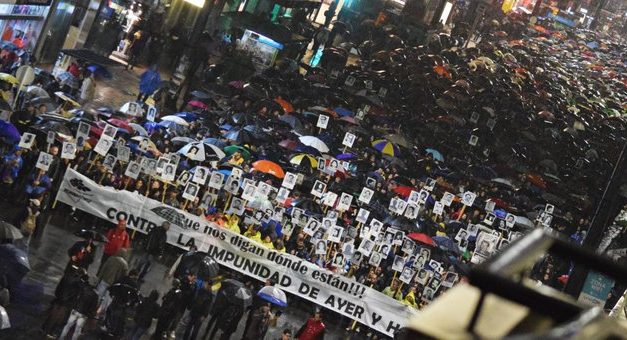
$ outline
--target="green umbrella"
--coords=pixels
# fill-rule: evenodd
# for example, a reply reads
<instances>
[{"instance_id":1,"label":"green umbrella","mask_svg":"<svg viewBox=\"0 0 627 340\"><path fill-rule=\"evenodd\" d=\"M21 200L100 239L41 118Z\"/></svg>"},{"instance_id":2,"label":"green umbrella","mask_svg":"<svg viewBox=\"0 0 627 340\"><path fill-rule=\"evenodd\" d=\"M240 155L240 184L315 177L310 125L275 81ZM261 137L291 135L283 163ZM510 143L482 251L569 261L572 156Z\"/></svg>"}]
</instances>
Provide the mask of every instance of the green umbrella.
<instances>
[{"instance_id":1,"label":"green umbrella","mask_svg":"<svg viewBox=\"0 0 627 340\"><path fill-rule=\"evenodd\" d=\"M247 160L251 157L251 153L250 152L247 148L241 146L235 145L230 145L232 146L228 146L223 149L226 154L226 155L230 156L239 151L245 160Z\"/></svg>"}]
</instances>

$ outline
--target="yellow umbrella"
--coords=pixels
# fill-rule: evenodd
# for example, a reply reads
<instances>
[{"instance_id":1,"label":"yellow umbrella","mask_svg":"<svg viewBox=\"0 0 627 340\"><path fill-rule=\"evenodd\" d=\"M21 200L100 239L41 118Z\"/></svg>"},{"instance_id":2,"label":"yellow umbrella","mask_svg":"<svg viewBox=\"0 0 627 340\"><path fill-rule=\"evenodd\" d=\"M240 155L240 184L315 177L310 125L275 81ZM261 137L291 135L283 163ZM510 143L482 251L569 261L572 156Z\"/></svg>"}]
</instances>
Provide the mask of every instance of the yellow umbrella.
<instances>
[{"instance_id":1,"label":"yellow umbrella","mask_svg":"<svg viewBox=\"0 0 627 340\"><path fill-rule=\"evenodd\" d=\"M13 84L13 85L18 84L18 79L14 76L10 74L4 73L0 73L0 80Z\"/></svg>"},{"instance_id":2,"label":"yellow umbrella","mask_svg":"<svg viewBox=\"0 0 627 340\"><path fill-rule=\"evenodd\" d=\"M76 107L80 107L81 105L73 99L61 91L57 91L57 92L53 93L62 100Z\"/></svg>"},{"instance_id":3,"label":"yellow umbrella","mask_svg":"<svg viewBox=\"0 0 627 340\"><path fill-rule=\"evenodd\" d=\"M308 162L310 167L315 169L318 165L318 161L317 160L314 156L307 154L298 154L290 159L290 163L298 166L302 164L303 161Z\"/></svg>"}]
</instances>

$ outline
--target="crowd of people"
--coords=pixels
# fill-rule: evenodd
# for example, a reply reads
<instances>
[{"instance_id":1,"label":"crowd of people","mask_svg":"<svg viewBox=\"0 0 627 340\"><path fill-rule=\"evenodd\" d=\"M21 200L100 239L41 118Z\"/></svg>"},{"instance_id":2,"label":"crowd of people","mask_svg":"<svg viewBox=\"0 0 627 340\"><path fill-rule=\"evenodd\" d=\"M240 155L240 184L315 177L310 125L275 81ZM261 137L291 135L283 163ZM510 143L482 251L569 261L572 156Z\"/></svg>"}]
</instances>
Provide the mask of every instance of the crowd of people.
<instances>
[{"instance_id":1,"label":"crowd of people","mask_svg":"<svg viewBox=\"0 0 627 340\"><path fill-rule=\"evenodd\" d=\"M622 45L594 33L556 29L547 23L516 28L511 38L505 30L486 34L476 48L455 48L445 35L433 36L427 46L407 47L396 37L383 44L393 44L354 65L325 72L313 70L304 76L282 62L249 80L192 92L185 112L148 117L151 108L140 101L121 110L77 110L75 119L62 124L24 104L33 113L31 122L16 126L21 134L7 144L1 167L3 197L15 197L27 207L17 223L27 232L38 211L54 207L54 195L68 167L104 186L133 192L201 217L271 249L288 253L369 286L417 311L464 279L470 266L483 261L530 229L543 227L558 230L575 242L583 241L591 212L620 149L612 141L621 140L626 98ZM148 233L144 254L137 268L130 271L128 253L130 242L123 219L107 235L95 296L83 269L93 261L93 234L70 250L70 263L57 295L60 309L45 326L48 332L61 324L57 318L70 312L62 337L74 323L79 332L85 318L105 313L108 330L120 334L120 323L131 298L121 286L140 284L152 264L164 253L168 223ZM190 314L184 338L196 339L202 319L208 316L210 283L185 274L160 301L156 291L140 301L130 338L136 339L145 332L152 318L158 318L156 338L174 329L186 308ZM533 277L556 288L562 287L571 267L568 261L547 256L534 268ZM267 305L252 309L250 319L266 320L272 313ZM308 322L303 333L324 331L318 316ZM144 87L137 99L144 99L156 89ZM72 135L61 134L56 126L66 124ZM51 146L44 143L49 130L55 133ZM62 292L82 293L68 301ZM90 217L76 211L74 217L87 221ZM224 339L233 332L220 327ZM520 24L520 17L507 18ZM257 338L260 327L249 338ZM208 295L194 300L191 295Z\"/></svg>"}]
</instances>

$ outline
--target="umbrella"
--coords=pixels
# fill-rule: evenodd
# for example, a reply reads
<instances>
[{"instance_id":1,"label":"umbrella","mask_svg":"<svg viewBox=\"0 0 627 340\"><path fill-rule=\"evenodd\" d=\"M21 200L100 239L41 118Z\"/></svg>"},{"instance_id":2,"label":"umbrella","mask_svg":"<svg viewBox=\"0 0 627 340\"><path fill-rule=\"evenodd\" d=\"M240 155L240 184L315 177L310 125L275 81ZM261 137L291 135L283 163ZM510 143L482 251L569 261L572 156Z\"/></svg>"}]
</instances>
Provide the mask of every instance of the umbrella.
<instances>
[{"instance_id":1,"label":"umbrella","mask_svg":"<svg viewBox=\"0 0 627 340\"><path fill-rule=\"evenodd\" d=\"M373 148L379 151L383 154L386 154L392 156L397 156L400 154L400 150L397 145L386 140L376 140L372 142L372 144Z\"/></svg>"},{"instance_id":2,"label":"umbrella","mask_svg":"<svg viewBox=\"0 0 627 340\"><path fill-rule=\"evenodd\" d=\"M185 144L193 143L197 142L197 141L189 137L182 136L178 136L171 139L170 140L172 143Z\"/></svg>"},{"instance_id":3,"label":"umbrella","mask_svg":"<svg viewBox=\"0 0 627 340\"><path fill-rule=\"evenodd\" d=\"M444 161L444 158L442 154L437 150L431 148L427 148L425 151L426 153L431 155L435 161L436 160L442 162Z\"/></svg>"},{"instance_id":4,"label":"umbrella","mask_svg":"<svg viewBox=\"0 0 627 340\"><path fill-rule=\"evenodd\" d=\"M257 294L260 298L273 304L282 307L287 307L287 301L286 294L279 288L275 286L266 286L259 290Z\"/></svg>"},{"instance_id":5,"label":"umbrella","mask_svg":"<svg viewBox=\"0 0 627 340\"><path fill-rule=\"evenodd\" d=\"M245 286L242 282L232 279L227 279L221 282L221 288L217 294L222 296L229 304L234 305L238 305L242 307L242 311L249 307L252 303L252 297L251 293ZM217 296L216 300L220 298Z\"/></svg>"},{"instance_id":6,"label":"umbrella","mask_svg":"<svg viewBox=\"0 0 627 340\"><path fill-rule=\"evenodd\" d=\"M39 86L28 86L25 92L29 94L29 98L34 98L41 97L45 98L49 97L49 95L44 89Z\"/></svg>"},{"instance_id":7,"label":"umbrella","mask_svg":"<svg viewBox=\"0 0 627 340\"><path fill-rule=\"evenodd\" d=\"M30 266L26 252L12 244L2 244L0 247L0 276L4 275L6 278L10 286L16 286L22 279L30 270Z\"/></svg>"},{"instance_id":8,"label":"umbrella","mask_svg":"<svg viewBox=\"0 0 627 340\"><path fill-rule=\"evenodd\" d=\"M143 114L143 110L141 105L135 102L127 102L120 107L119 111L126 115L136 117L141 117Z\"/></svg>"},{"instance_id":9,"label":"umbrella","mask_svg":"<svg viewBox=\"0 0 627 340\"><path fill-rule=\"evenodd\" d=\"M289 150L294 150L298 145L298 141L290 139L286 139L279 142L279 146L280 146Z\"/></svg>"},{"instance_id":10,"label":"umbrella","mask_svg":"<svg viewBox=\"0 0 627 340\"><path fill-rule=\"evenodd\" d=\"M337 107L333 109L334 112L343 117L346 116L350 116L350 117L354 116L354 113L351 111L345 108L341 107Z\"/></svg>"},{"instance_id":11,"label":"umbrella","mask_svg":"<svg viewBox=\"0 0 627 340\"><path fill-rule=\"evenodd\" d=\"M14 125L3 120L0 120L0 138L2 138L9 143L12 144L19 142L19 141L21 137L19 132L15 126Z\"/></svg>"},{"instance_id":12,"label":"umbrella","mask_svg":"<svg viewBox=\"0 0 627 340\"><path fill-rule=\"evenodd\" d=\"M398 186L394 188L393 191L402 197L405 198L409 197L410 194L413 189L414 191L414 188L413 187L405 186Z\"/></svg>"},{"instance_id":13,"label":"umbrella","mask_svg":"<svg viewBox=\"0 0 627 340\"><path fill-rule=\"evenodd\" d=\"M510 180L503 178L495 178L491 180L492 182L500 184L510 188L515 188L515 186Z\"/></svg>"},{"instance_id":14,"label":"umbrella","mask_svg":"<svg viewBox=\"0 0 627 340\"><path fill-rule=\"evenodd\" d=\"M167 121L172 122L178 125L185 126L189 126L189 123L184 119L180 117L173 115L169 115L161 118L162 121Z\"/></svg>"},{"instance_id":15,"label":"umbrella","mask_svg":"<svg viewBox=\"0 0 627 340\"><path fill-rule=\"evenodd\" d=\"M60 91L58 91L54 93L55 95L56 96L62 100L67 103L69 103L75 107L79 107L81 106L76 100L65 93Z\"/></svg>"},{"instance_id":16,"label":"umbrella","mask_svg":"<svg viewBox=\"0 0 627 340\"><path fill-rule=\"evenodd\" d=\"M210 256L206 253L196 251L198 252L189 252L183 255L175 273L176 278L188 273L195 274L200 280L208 281L218 275L220 268L218 263Z\"/></svg>"},{"instance_id":17,"label":"umbrella","mask_svg":"<svg viewBox=\"0 0 627 340\"><path fill-rule=\"evenodd\" d=\"M300 142L305 145L316 149L317 150L322 153L326 153L330 151L328 147L323 141L316 137L312 136L302 136L298 138Z\"/></svg>"},{"instance_id":18,"label":"umbrella","mask_svg":"<svg viewBox=\"0 0 627 340\"><path fill-rule=\"evenodd\" d=\"M335 158L339 160L345 160L352 159L358 156L352 153L344 153L336 156Z\"/></svg>"},{"instance_id":19,"label":"umbrella","mask_svg":"<svg viewBox=\"0 0 627 340\"><path fill-rule=\"evenodd\" d=\"M14 226L5 221L0 221L0 240L7 240L9 239L14 240L23 238L23 236L20 230Z\"/></svg>"},{"instance_id":20,"label":"umbrella","mask_svg":"<svg viewBox=\"0 0 627 340\"><path fill-rule=\"evenodd\" d=\"M238 144L248 144L253 142L254 138L252 133L245 129L233 129L224 134L224 138L233 141Z\"/></svg>"},{"instance_id":21,"label":"umbrella","mask_svg":"<svg viewBox=\"0 0 627 340\"><path fill-rule=\"evenodd\" d=\"M280 97L277 98L273 100L280 105L283 110L287 113L290 113L295 111L292 104Z\"/></svg>"},{"instance_id":22,"label":"umbrella","mask_svg":"<svg viewBox=\"0 0 627 340\"><path fill-rule=\"evenodd\" d=\"M305 166L304 162L308 163L310 168L316 169L318 165L318 162L316 158L308 154L298 154L290 159L290 163L299 166L301 165Z\"/></svg>"},{"instance_id":23,"label":"umbrella","mask_svg":"<svg viewBox=\"0 0 627 340\"><path fill-rule=\"evenodd\" d=\"M0 73L0 80L7 82L14 85L18 83L19 82L17 78L14 76L10 74L4 73Z\"/></svg>"},{"instance_id":24,"label":"umbrella","mask_svg":"<svg viewBox=\"0 0 627 340\"><path fill-rule=\"evenodd\" d=\"M206 138L201 141L205 144L209 144L217 146L222 148L226 146L226 143L216 138Z\"/></svg>"},{"instance_id":25,"label":"umbrella","mask_svg":"<svg viewBox=\"0 0 627 340\"><path fill-rule=\"evenodd\" d=\"M278 178L282 178L286 175L285 174L284 170L277 164L271 161L267 160L261 160L254 162L252 165L253 169L265 173L270 174Z\"/></svg>"},{"instance_id":26,"label":"umbrella","mask_svg":"<svg viewBox=\"0 0 627 340\"><path fill-rule=\"evenodd\" d=\"M412 148L412 143L404 136L396 134L389 134L385 136L386 137L384 138L392 143L408 148Z\"/></svg>"},{"instance_id":27,"label":"umbrella","mask_svg":"<svg viewBox=\"0 0 627 340\"><path fill-rule=\"evenodd\" d=\"M192 112L178 112L180 113L176 113L175 116L180 117L184 119L189 122L191 122L197 120L199 117L196 113Z\"/></svg>"},{"instance_id":28,"label":"umbrella","mask_svg":"<svg viewBox=\"0 0 627 340\"><path fill-rule=\"evenodd\" d=\"M536 227L535 226L533 222L528 218L524 216L517 216L516 214L515 219L515 224L528 229L532 229Z\"/></svg>"},{"instance_id":29,"label":"umbrella","mask_svg":"<svg viewBox=\"0 0 627 340\"><path fill-rule=\"evenodd\" d=\"M423 233L411 233L407 235L407 237L415 241L425 244L425 245L436 246L436 245L433 239L427 235Z\"/></svg>"},{"instance_id":30,"label":"umbrella","mask_svg":"<svg viewBox=\"0 0 627 340\"><path fill-rule=\"evenodd\" d=\"M279 117L278 119L283 122L287 123L288 125L294 129L300 129L302 128L302 124L300 120L295 116L293 115L287 114Z\"/></svg>"},{"instance_id":31,"label":"umbrella","mask_svg":"<svg viewBox=\"0 0 627 340\"><path fill-rule=\"evenodd\" d=\"M107 79L111 79L112 77L111 73L103 66L95 64L91 64L86 67L86 69L90 71L96 76L101 77Z\"/></svg>"},{"instance_id":32,"label":"umbrella","mask_svg":"<svg viewBox=\"0 0 627 340\"><path fill-rule=\"evenodd\" d=\"M121 119L113 118L108 120L108 123L114 126L125 130L129 132L130 133L134 132L133 127L129 124L130 123Z\"/></svg>"},{"instance_id":33,"label":"umbrella","mask_svg":"<svg viewBox=\"0 0 627 340\"><path fill-rule=\"evenodd\" d=\"M244 159L247 160L251 157L251 155L250 151L246 148L241 146L235 145L230 145L232 146L228 146L223 149L226 154L226 155L230 156L239 151Z\"/></svg>"},{"instance_id":34,"label":"umbrella","mask_svg":"<svg viewBox=\"0 0 627 340\"><path fill-rule=\"evenodd\" d=\"M79 80L75 77L69 72L62 72L64 73L60 73L57 77L59 80L59 84L61 87L66 85L74 89L78 89L80 87Z\"/></svg>"},{"instance_id":35,"label":"umbrella","mask_svg":"<svg viewBox=\"0 0 627 340\"><path fill-rule=\"evenodd\" d=\"M108 242L108 241L107 237L100 233L90 230L84 229L82 229L74 233L75 236L80 237L86 239L91 238L93 241L98 242Z\"/></svg>"},{"instance_id":36,"label":"umbrella","mask_svg":"<svg viewBox=\"0 0 627 340\"><path fill-rule=\"evenodd\" d=\"M444 236L436 236L432 238L439 248L445 251L457 254L461 253L457 245L453 240L448 237Z\"/></svg>"},{"instance_id":37,"label":"umbrella","mask_svg":"<svg viewBox=\"0 0 627 340\"><path fill-rule=\"evenodd\" d=\"M357 125L358 123L354 117L348 116L344 116L339 119L339 120L347 122L351 124Z\"/></svg>"},{"instance_id":38,"label":"umbrella","mask_svg":"<svg viewBox=\"0 0 627 340\"><path fill-rule=\"evenodd\" d=\"M148 132L140 125L135 123L129 123L129 124L135 132L141 136L148 136Z\"/></svg>"},{"instance_id":39,"label":"umbrella","mask_svg":"<svg viewBox=\"0 0 627 340\"><path fill-rule=\"evenodd\" d=\"M217 160L224 158L226 156L224 152L217 147L217 146L200 142L194 142L186 145L181 148L178 153L182 154L192 160L198 161Z\"/></svg>"},{"instance_id":40,"label":"umbrella","mask_svg":"<svg viewBox=\"0 0 627 340\"><path fill-rule=\"evenodd\" d=\"M199 99L207 99L211 98L210 94L208 94L202 91L196 90L195 90L190 93L191 95L192 96Z\"/></svg>"},{"instance_id":41,"label":"umbrella","mask_svg":"<svg viewBox=\"0 0 627 340\"><path fill-rule=\"evenodd\" d=\"M188 103L189 106L194 108L198 108L202 110L207 110L208 108L208 106L204 103L200 101L196 100L193 100L189 102Z\"/></svg>"}]
</instances>

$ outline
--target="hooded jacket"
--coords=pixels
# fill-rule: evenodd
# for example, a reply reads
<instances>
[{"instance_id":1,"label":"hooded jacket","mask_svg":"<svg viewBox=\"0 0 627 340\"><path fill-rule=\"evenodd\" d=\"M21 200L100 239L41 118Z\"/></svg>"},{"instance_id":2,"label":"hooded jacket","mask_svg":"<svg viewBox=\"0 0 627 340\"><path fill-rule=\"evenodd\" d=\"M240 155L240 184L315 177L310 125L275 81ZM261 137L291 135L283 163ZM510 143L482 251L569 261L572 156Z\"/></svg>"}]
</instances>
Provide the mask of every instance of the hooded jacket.
<instances>
[{"instance_id":1,"label":"hooded jacket","mask_svg":"<svg viewBox=\"0 0 627 340\"><path fill-rule=\"evenodd\" d=\"M103 266L98 274L98 278L108 284L111 285L116 282L127 274L129 269L128 262L130 251L126 248L122 248L113 256L107 259Z\"/></svg>"}]
</instances>

